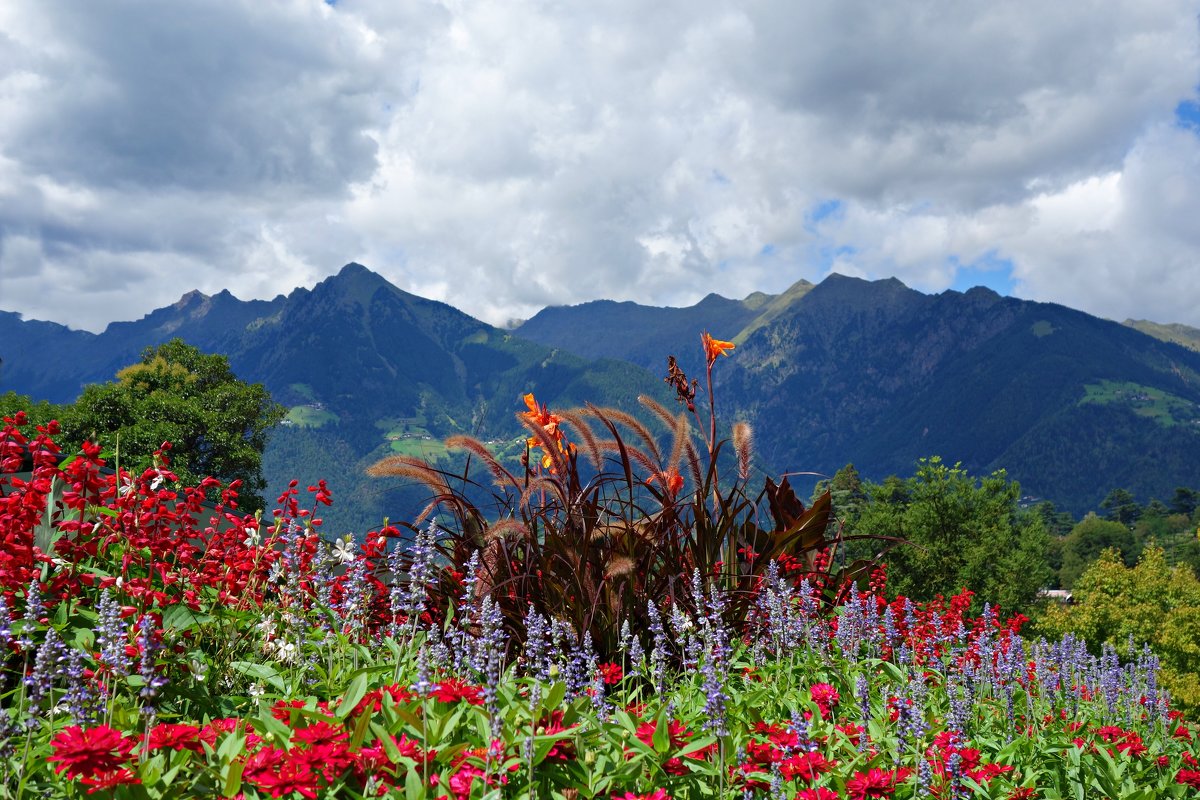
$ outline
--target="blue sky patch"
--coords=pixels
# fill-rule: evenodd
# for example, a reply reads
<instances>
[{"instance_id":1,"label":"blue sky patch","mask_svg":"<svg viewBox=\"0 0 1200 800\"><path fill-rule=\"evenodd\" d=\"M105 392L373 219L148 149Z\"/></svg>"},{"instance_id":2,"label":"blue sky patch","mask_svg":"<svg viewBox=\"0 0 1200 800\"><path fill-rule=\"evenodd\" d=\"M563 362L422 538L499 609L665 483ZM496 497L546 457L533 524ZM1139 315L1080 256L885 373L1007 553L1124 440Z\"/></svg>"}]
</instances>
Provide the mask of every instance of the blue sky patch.
<instances>
[{"instance_id":1,"label":"blue sky patch","mask_svg":"<svg viewBox=\"0 0 1200 800\"><path fill-rule=\"evenodd\" d=\"M1176 126L1193 131L1195 133L1200 134L1200 102L1189 100L1178 103L1175 111Z\"/></svg>"},{"instance_id":2,"label":"blue sky patch","mask_svg":"<svg viewBox=\"0 0 1200 800\"><path fill-rule=\"evenodd\" d=\"M829 217L838 217L844 210L844 204L841 200L831 199L822 202L817 205L809 212L808 217L810 223L818 223Z\"/></svg>"},{"instance_id":3,"label":"blue sky patch","mask_svg":"<svg viewBox=\"0 0 1200 800\"><path fill-rule=\"evenodd\" d=\"M1016 284L1012 276L1013 265L1011 260L997 257L992 253L970 264L961 264L956 257L948 260L957 267L956 276L951 288L957 291L964 292L976 286L984 286L1004 296L1013 296Z\"/></svg>"}]
</instances>

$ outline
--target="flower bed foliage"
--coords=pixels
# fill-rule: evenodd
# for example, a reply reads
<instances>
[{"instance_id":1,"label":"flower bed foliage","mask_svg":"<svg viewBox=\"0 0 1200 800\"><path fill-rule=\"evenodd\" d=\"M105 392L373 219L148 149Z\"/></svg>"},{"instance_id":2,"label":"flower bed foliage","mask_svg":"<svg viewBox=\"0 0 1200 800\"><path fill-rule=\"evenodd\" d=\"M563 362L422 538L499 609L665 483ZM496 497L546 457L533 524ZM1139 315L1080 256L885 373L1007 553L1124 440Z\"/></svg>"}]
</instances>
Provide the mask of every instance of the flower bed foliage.
<instances>
[{"instance_id":1,"label":"flower bed foliage","mask_svg":"<svg viewBox=\"0 0 1200 800\"><path fill-rule=\"evenodd\" d=\"M0 438L0 472L13 473L31 452L35 471L27 481L0 474L0 785L9 797L165 797L663 798L1141 798L1194 796L1200 785L1191 724L1172 711L1149 651L1092 655L1070 635L1055 643L1020 638L1021 617L1006 620L989 608L972 618L968 593L924 604L885 598L886 569L862 564L831 572L827 507L804 508L782 483L750 498L744 467L732 483L719 480L715 414L697 447L683 415L669 415L675 444L662 454L634 420L600 408L558 416L529 398L530 446L542 452L518 476L486 464L509 501L490 521L444 475L394 460L382 472L406 472L437 487L445 525L387 526L358 543L322 540L317 512L332 501L323 485L289 488L270 521L238 513L237 486L176 487L165 448L142 475L108 474L94 445L60 464L52 424L29 432L21 415L6 419ZM578 435L595 470L583 474L564 426ZM696 386L679 374L674 384L693 415ZM706 338L709 371L727 344ZM748 430L736 434L738 463L747 461Z\"/></svg>"}]
</instances>

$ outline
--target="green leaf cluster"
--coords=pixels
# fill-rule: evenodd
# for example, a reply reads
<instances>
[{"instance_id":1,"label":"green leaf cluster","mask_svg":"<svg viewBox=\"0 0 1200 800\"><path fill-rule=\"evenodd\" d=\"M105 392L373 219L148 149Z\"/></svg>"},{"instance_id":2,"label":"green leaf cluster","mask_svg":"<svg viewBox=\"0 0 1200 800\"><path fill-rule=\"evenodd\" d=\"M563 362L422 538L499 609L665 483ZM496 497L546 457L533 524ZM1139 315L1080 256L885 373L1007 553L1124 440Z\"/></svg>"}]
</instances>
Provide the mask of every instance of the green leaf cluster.
<instances>
[{"instance_id":1,"label":"green leaf cluster","mask_svg":"<svg viewBox=\"0 0 1200 800\"><path fill-rule=\"evenodd\" d=\"M1046 556L1049 540L1040 516L1019 509L1020 487L1001 470L983 478L975 478L959 465L949 466L936 456L918 460L916 474L906 479L890 477L880 484L863 484L867 501L854 503L845 519L846 536L897 537L905 542L887 554L890 591L919 601L942 595L948 597L966 588L976 593L976 606L987 600L1011 612L1028 611L1051 575Z\"/></svg>"}]
</instances>

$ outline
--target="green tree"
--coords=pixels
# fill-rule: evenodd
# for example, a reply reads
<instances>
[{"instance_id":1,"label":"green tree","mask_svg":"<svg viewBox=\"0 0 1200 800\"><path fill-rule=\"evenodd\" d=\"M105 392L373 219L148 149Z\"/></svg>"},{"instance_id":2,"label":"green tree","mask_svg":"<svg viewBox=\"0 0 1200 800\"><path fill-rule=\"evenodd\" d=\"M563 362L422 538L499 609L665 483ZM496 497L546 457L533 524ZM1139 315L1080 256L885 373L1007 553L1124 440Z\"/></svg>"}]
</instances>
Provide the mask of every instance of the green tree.
<instances>
[{"instance_id":1,"label":"green tree","mask_svg":"<svg viewBox=\"0 0 1200 800\"><path fill-rule=\"evenodd\" d=\"M881 485L866 485L869 501L848 527L848 533L901 537L911 544L895 547L887 557L891 590L922 601L940 594L950 596L965 587L975 592L976 609L986 601L1014 612L1028 610L1051 577L1046 561L1049 538L1039 516L1019 509L1020 487L1001 471L977 480L958 465L950 467L936 457L919 460L916 474L907 480L891 477Z\"/></svg>"},{"instance_id":2,"label":"green tree","mask_svg":"<svg viewBox=\"0 0 1200 800\"><path fill-rule=\"evenodd\" d=\"M1131 528L1142 513L1142 509L1128 490L1122 489L1113 489L1101 504L1101 508L1105 510L1105 518L1116 521Z\"/></svg>"},{"instance_id":3,"label":"green tree","mask_svg":"<svg viewBox=\"0 0 1200 800\"><path fill-rule=\"evenodd\" d=\"M1200 493L1193 489L1185 487L1177 487L1174 491L1174 495L1170 504L1170 509L1173 514L1181 514L1190 517L1194 514L1200 502Z\"/></svg>"},{"instance_id":4,"label":"green tree","mask_svg":"<svg viewBox=\"0 0 1200 800\"><path fill-rule=\"evenodd\" d=\"M57 419L61 414L61 407L42 401L34 402L30 397L10 391L0 395L0 417L11 416L18 411L25 411L30 425L42 425L53 419Z\"/></svg>"},{"instance_id":5,"label":"green tree","mask_svg":"<svg viewBox=\"0 0 1200 800\"><path fill-rule=\"evenodd\" d=\"M226 482L241 479L240 501L244 511L263 508L261 493L265 487L261 463L269 432L283 417L286 409L273 402L262 384L248 384L235 377L225 356L207 354L177 339L144 351L140 362L119 371L114 382L87 386L75 404L62 409L63 440L69 443L92 437L111 449L118 446L121 465L137 472L153 466L153 454L165 442L171 442L171 468L183 483L193 484L208 475Z\"/></svg>"},{"instance_id":6,"label":"green tree","mask_svg":"<svg viewBox=\"0 0 1200 800\"><path fill-rule=\"evenodd\" d=\"M1119 522L1098 517L1094 513L1088 515L1074 527L1069 535L1062 542L1062 565L1059 571L1059 579L1061 587L1070 589L1090 564L1098 559L1101 553L1113 547L1119 551L1124 562L1128 565L1135 564L1140 551L1134 532Z\"/></svg>"},{"instance_id":7,"label":"green tree","mask_svg":"<svg viewBox=\"0 0 1200 800\"><path fill-rule=\"evenodd\" d=\"M1163 550L1152 544L1143 551L1135 567L1126 566L1119 551L1114 548L1105 551L1080 577L1073 590L1074 605L1050 608L1037 623L1039 630L1051 638L1071 633L1086 642L1091 651L1098 654L1105 643L1124 651L1130 636L1138 647L1147 643L1159 657L1164 668L1163 683L1170 691L1175 705L1189 714L1200 712L1200 584L1190 568L1184 565L1168 567Z\"/></svg>"},{"instance_id":8,"label":"green tree","mask_svg":"<svg viewBox=\"0 0 1200 800\"><path fill-rule=\"evenodd\" d=\"M1030 510L1040 517L1047 532L1052 536L1063 537L1067 536L1076 524L1074 517L1068 511L1059 511L1052 501L1045 500L1033 506Z\"/></svg>"},{"instance_id":9,"label":"green tree","mask_svg":"<svg viewBox=\"0 0 1200 800\"><path fill-rule=\"evenodd\" d=\"M861 477L853 464L850 463L837 471L831 479L823 479L817 483L812 496L813 503L828 490L830 492L834 514L843 519L856 518L858 509L867 498Z\"/></svg>"}]
</instances>

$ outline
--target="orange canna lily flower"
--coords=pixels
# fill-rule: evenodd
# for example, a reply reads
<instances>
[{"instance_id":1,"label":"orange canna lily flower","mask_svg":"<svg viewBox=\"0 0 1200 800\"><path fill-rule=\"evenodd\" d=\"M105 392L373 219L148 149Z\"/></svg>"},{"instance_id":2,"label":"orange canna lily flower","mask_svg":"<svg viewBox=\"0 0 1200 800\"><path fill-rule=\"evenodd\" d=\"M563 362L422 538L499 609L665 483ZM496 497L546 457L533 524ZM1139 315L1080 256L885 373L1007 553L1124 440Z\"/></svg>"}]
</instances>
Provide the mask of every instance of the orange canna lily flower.
<instances>
[{"instance_id":1,"label":"orange canna lily flower","mask_svg":"<svg viewBox=\"0 0 1200 800\"><path fill-rule=\"evenodd\" d=\"M567 442L565 435L559 428L561 418L549 411L547 406L538 404L533 393L527 393L522 397L529 411L518 414L526 420L535 423L545 430L557 445L559 452L568 455L574 453L575 449L574 444ZM540 462L543 468L553 471L552 466L553 460L549 453L544 453ZM542 442L535 436L527 438L527 448L542 448Z\"/></svg>"},{"instance_id":2,"label":"orange canna lily flower","mask_svg":"<svg viewBox=\"0 0 1200 800\"><path fill-rule=\"evenodd\" d=\"M729 351L736 347L732 342L717 340L711 337L706 330L702 335L702 340L707 361L707 365L711 367L716 360L718 356L727 355Z\"/></svg>"},{"instance_id":3,"label":"orange canna lily flower","mask_svg":"<svg viewBox=\"0 0 1200 800\"><path fill-rule=\"evenodd\" d=\"M647 483L660 482L669 497L674 498L682 488L684 484L684 479L677 469L673 467L666 471L657 473L648 479Z\"/></svg>"}]
</instances>

